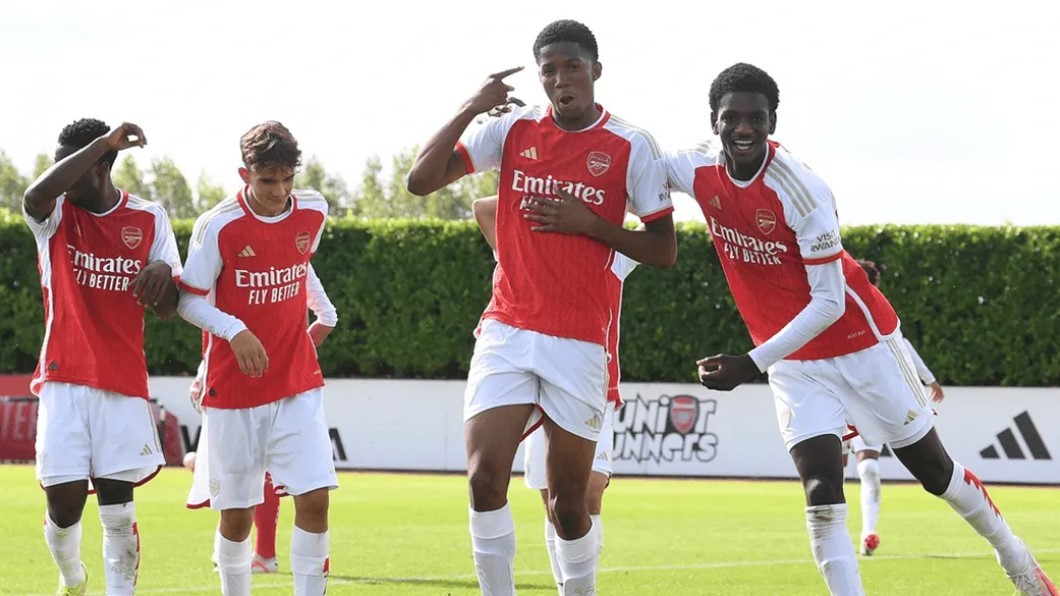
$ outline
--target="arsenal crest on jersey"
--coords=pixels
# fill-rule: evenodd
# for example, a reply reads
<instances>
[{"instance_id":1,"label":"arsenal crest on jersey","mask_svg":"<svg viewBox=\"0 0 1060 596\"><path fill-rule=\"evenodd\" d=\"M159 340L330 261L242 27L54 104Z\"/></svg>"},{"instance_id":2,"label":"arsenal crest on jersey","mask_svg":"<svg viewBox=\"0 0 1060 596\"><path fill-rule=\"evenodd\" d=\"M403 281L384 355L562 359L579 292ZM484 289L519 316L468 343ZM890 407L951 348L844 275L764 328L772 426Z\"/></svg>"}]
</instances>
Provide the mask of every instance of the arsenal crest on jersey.
<instances>
[{"instance_id":1,"label":"arsenal crest on jersey","mask_svg":"<svg viewBox=\"0 0 1060 596\"><path fill-rule=\"evenodd\" d=\"M757 209L755 216L756 224L759 230L764 234L768 235L775 229L777 221L776 215L771 211L764 209Z\"/></svg>"},{"instance_id":2,"label":"arsenal crest on jersey","mask_svg":"<svg viewBox=\"0 0 1060 596\"><path fill-rule=\"evenodd\" d=\"M685 395L673 396L671 400L670 416L674 429L683 435L688 433L694 426L698 418L699 404L699 400L693 396Z\"/></svg>"},{"instance_id":3,"label":"arsenal crest on jersey","mask_svg":"<svg viewBox=\"0 0 1060 596\"><path fill-rule=\"evenodd\" d=\"M295 245L300 254L306 254L310 246L311 240L311 233L304 231L297 234L295 238Z\"/></svg>"},{"instance_id":4,"label":"arsenal crest on jersey","mask_svg":"<svg viewBox=\"0 0 1060 596\"><path fill-rule=\"evenodd\" d=\"M142 229L135 227L128 226L121 229L121 239L126 246L130 249L136 249L141 244L143 237Z\"/></svg>"},{"instance_id":5,"label":"arsenal crest on jersey","mask_svg":"<svg viewBox=\"0 0 1060 596\"><path fill-rule=\"evenodd\" d=\"M592 175L597 177L605 173L609 168L611 164L611 157L605 153L594 151L589 153L587 160L587 168Z\"/></svg>"}]
</instances>

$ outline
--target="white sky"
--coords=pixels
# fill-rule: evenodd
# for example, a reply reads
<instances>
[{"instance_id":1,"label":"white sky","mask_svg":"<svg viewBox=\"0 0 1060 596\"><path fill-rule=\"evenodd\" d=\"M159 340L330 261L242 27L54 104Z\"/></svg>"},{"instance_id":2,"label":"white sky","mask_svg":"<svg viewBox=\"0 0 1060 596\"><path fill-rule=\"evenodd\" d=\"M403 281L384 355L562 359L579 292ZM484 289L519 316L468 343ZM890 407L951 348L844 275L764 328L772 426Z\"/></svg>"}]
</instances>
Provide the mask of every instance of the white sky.
<instances>
[{"instance_id":1,"label":"white sky","mask_svg":"<svg viewBox=\"0 0 1060 596\"><path fill-rule=\"evenodd\" d=\"M238 186L238 137L255 122L277 118L293 130L305 151L356 186L366 158L378 153L386 164L394 152L425 141L491 72L522 64L529 70L511 77L518 97L535 104L546 101L533 70L531 47L538 30L555 18L575 18L589 25L597 36L604 73L597 85L597 100L614 113L652 132L665 148L680 150L709 136L707 90L717 71L742 60L769 70L782 89L776 137L824 177L834 189L844 224L903 223L1060 224L1060 178L1049 154L1060 132L1055 106L1060 84L1060 9L1057 2L1013 0L989 4L900 0L864 8L855 2L671 2L561 2L493 3L450 0L444 2L192 1L5 2L0 17L0 67L5 83L0 104L0 147L27 173L37 152L51 152L60 128L80 116L94 116L113 124L123 119L143 125L150 145L133 153L142 167L153 157L171 155L193 185L202 171L231 190ZM680 219L695 216L698 209L686 198L677 201Z\"/></svg>"}]
</instances>

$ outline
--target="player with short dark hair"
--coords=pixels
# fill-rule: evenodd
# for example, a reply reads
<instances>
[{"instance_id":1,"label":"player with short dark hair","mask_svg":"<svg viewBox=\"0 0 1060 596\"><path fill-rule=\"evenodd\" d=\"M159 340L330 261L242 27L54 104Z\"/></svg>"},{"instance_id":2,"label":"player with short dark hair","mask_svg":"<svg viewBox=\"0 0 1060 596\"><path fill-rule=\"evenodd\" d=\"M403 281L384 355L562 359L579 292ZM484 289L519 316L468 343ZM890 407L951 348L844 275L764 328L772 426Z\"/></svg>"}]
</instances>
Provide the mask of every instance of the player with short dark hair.
<instances>
[{"instance_id":1,"label":"player with short dark hair","mask_svg":"<svg viewBox=\"0 0 1060 596\"><path fill-rule=\"evenodd\" d=\"M110 173L119 151L147 144L141 128L128 122L111 129L103 121L85 118L66 126L61 132L54 164L31 184L23 196L24 217L36 239L45 311L45 335L31 389L40 398L36 442L38 479L46 494L45 539L60 572L60 594L85 595L89 581L80 554L82 512L91 487L96 493L104 536L103 553L107 594L133 594L140 561L140 544L133 497L134 487L150 480L165 463L150 406L143 331L145 307L166 320L174 315L178 298L174 279L182 270L171 226L163 208L114 187Z\"/></svg>"},{"instance_id":2,"label":"player with short dark hair","mask_svg":"<svg viewBox=\"0 0 1060 596\"><path fill-rule=\"evenodd\" d=\"M506 497L514 457L523 435L543 423L549 446L547 457L550 518L556 525L556 552L565 594L594 594L599 542L586 506L586 491L606 404L607 374L606 352L608 323L616 314L611 297L616 252L655 267L671 267L677 255L671 207L659 150L649 134L613 116L595 102L594 86L602 71L594 35L584 24L561 20L544 27L533 47L539 78L551 105L544 107L519 107L461 136L478 115L509 103L507 77L521 69L515 68L493 74L448 123L425 144L406 180L412 193L426 195L472 172L500 169L496 232L498 262L491 301L482 318L468 376L464 413L471 503L470 526L476 570L483 595L514 594L514 524ZM644 231L625 230L621 225L628 209L647 222Z\"/></svg>"},{"instance_id":3,"label":"player with short dark hair","mask_svg":"<svg viewBox=\"0 0 1060 596\"><path fill-rule=\"evenodd\" d=\"M326 591L330 542L328 528L329 491L338 485L322 400L323 379L313 342L306 329L308 276L326 221L328 206L323 196L312 190L291 190L301 153L293 134L279 122L271 121L254 126L241 139L243 189L197 218L191 239L186 266L180 281L181 293L179 312L188 321L203 329L205 376L202 431L210 449L196 460L196 476L203 476L209 505L222 513L215 544L223 594L249 595L252 553L249 537L255 506L263 501L264 473L269 472L277 488L294 497L295 518L290 557L295 595L320 595ZM194 491L189 497L189 506L206 505L196 500Z\"/></svg>"},{"instance_id":4,"label":"player with short dark hair","mask_svg":"<svg viewBox=\"0 0 1060 596\"><path fill-rule=\"evenodd\" d=\"M672 185L696 199L703 212L737 306L757 347L744 355L715 355L698 361L700 380L709 389L729 390L767 371L776 401L779 427L804 485L807 505L806 514L814 558L832 594L862 594L856 558L847 531L840 441L849 419L868 443L888 443L895 454L927 491L943 499L994 547L1001 565L1022 594L1053 595L1058 593L1022 541L1015 537L976 475L951 459L933 426L931 412L902 337L896 313L855 260L843 249L833 194L821 178L770 137L776 128L779 93L773 79L762 69L742 62L722 71L710 85L711 124L721 147L708 143L665 159Z\"/></svg>"}]
</instances>

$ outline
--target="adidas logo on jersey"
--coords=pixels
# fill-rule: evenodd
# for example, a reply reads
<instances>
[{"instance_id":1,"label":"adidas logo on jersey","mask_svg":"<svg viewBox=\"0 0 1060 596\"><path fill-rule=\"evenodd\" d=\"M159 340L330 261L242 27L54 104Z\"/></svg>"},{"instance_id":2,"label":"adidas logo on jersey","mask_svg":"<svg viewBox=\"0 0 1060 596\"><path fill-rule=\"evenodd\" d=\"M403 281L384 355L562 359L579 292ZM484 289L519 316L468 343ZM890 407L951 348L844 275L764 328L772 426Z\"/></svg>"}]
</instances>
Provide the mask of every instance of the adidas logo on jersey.
<instances>
[{"instance_id":1,"label":"adidas logo on jersey","mask_svg":"<svg viewBox=\"0 0 1060 596\"><path fill-rule=\"evenodd\" d=\"M529 149L522 151L519 155L522 157L534 160L538 160L538 155L536 147L530 147Z\"/></svg>"},{"instance_id":2,"label":"adidas logo on jersey","mask_svg":"<svg viewBox=\"0 0 1060 596\"><path fill-rule=\"evenodd\" d=\"M1010 427L1001 431L996 437L1007 459L1027 459L1023 446L1027 449L1034 460L1053 460L1028 412L1026 411L1013 418L1017 433ZM980 451L980 456L984 459L1000 459L1001 457L995 445L992 444ZM1022 439L1023 447L1017 439L1017 434Z\"/></svg>"},{"instance_id":3,"label":"adidas logo on jersey","mask_svg":"<svg viewBox=\"0 0 1060 596\"><path fill-rule=\"evenodd\" d=\"M238 253L239 257L255 257L256 253L250 245L246 245L243 250Z\"/></svg>"},{"instance_id":4,"label":"adidas logo on jersey","mask_svg":"<svg viewBox=\"0 0 1060 596\"><path fill-rule=\"evenodd\" d=\"M714 195L708 202L713 208L720 210L722 209L721 204L720 198L718 195Z\"/></svg>"}]
</instances>

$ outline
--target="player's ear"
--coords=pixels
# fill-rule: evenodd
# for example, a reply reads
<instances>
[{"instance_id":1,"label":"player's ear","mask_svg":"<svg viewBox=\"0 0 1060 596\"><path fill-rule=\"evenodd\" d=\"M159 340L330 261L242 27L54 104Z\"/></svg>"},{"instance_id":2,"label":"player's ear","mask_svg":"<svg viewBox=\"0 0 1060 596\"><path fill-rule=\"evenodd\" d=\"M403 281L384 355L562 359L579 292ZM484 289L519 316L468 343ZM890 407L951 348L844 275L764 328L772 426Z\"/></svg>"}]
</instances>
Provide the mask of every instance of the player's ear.
<instances>
[{"instance_id":1,"label":"player's ear","mask_svg":"<svg viewBox=\"0 0 1060 596\"><path fill-rule=\"evenodd\" d=\"M710 117L712 130L715 135L720 134L718 127L718 118L716 112L712 111Z\"/></svg>"},{"instance_id":2,"label":"player's ear","mask_svg":"<svg viewBox=\"0 0 1060 596\"><path fill-rule=\"evenodd\" d=\"M770 113L770 123L769 134L771 135L775 133L776 126L777 122L777 115L775 110Z\"/></svg>"},{"instance_id":3,"label":"player's ear","mask_svg":"<svg viewBox=\"0 0 1060 596\"><path fill-rule=\"evenodd\" d=\"M591 70L592 74L593 82L599 79L602 73L602 63L598 62L593 62Z\"/></svg>"},{"instance_id":4,"label":"player's ear","mask_svg":"<svg viewBox=\"0 0 1060 596\"><path fill-rule=\"evenodd\" d=\"M249 170L245 167L240 167L238 170L240 176L242 180L245 184L249 184Z\"/></svg>"}]
</instances>

